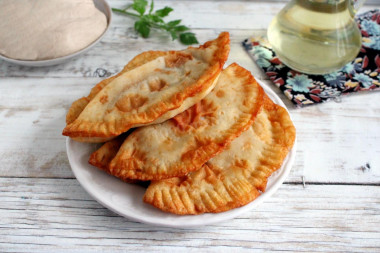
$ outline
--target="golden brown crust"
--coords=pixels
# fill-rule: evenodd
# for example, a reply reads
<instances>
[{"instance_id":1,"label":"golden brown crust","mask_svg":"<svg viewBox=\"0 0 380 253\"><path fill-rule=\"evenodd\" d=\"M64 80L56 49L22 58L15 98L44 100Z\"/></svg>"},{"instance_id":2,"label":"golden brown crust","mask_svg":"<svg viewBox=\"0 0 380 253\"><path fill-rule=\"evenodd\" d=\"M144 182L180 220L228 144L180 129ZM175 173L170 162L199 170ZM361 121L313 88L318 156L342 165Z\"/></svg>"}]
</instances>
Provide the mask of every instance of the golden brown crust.
<instances>
[{"instance_id":1,"label":"golden brown crust","mask_svg":"<svg viewBox=\"0 0 380 253\"><path fill-rule=\"evenodd\" d=\"M245 178L240 175L234 178L223 176L206 163L202 168L183 178L173 178L157 181L153 181L148 188L143 198L144 202L148 203L166 212L182 215L209 213L215 213L227 211L247 204L252 201L260 195L259 191Z\"/></svg>"},{"instance_id":2,"label":"golden brown crust","mask_svg":"<svg viewBox=\"0 0 380 253\"><path fill-rule=\"evenodd\" d=\"M114 139L105 143L97 150L91 154L89 161L90 164L99 168L107 172L108 172L108 168L109 164L116 155L120 147L124 141L126 137L127 136L121 135Z\"/></svg>"},{"instance_id":3,"label":"golden brown crust","mask_svg":"<svg viewBox=\"0 0 380 253\"><path fill-rule=\"evenodd\" d=\"M108 169L111 161L116 155L120 147L124 141L127 135L128 134L123 134L114 139L103 144L99 149L92 153L89 159L89 163L94 166L110 174L109 170ZM135 180L125 179L124 181L128 183L137 183L141 182L139 180Z\"/></svg>"},{"instance_id":4,"label":"golden brown crust","mask_svg":"<svg viewBox=\"0 0 380 253\"><path fill-rule=\"evenodd\" d=\"M168 52L160 51L148 51L140 54L136 56L116 75L103 80L93 87L90 93L87 97L83 97L73 102L66 116L66 124L70 124L75 121L88 104L99 92L116 78L126 72L142 65L157 58L168 54ZM81 142L86 142L99 143L109 141L115 137L73 137L74 140Z\"/></svg>"},{"instance_id":5,"label":"golden brown crust","mask_svg":"<svg viewBox=\"0 0 380 253\"><path fill-rule=\"evenodd\" d=\"M76 120L83 110L92 99L106 86L116 78L126 72L140 66L161 56L168 54L168 52L160 51L146 51L136 56L116 75L103 80L93 87L90 93L87 97L83 97L73 102L66 116L66 123L69 124Z\"/></svg>"},{"instance_id":6,"label":"golden brown crust","mask_svg":"<svg viewBox=\"0 0 380 253\"><path fill-rule=\"evenodd\" d=\"M144 201L164 211L182 215L189 214L199 214L207 212L217 213L230 210L247 204L259 196L261 192L265 191L268 177L280 167L288 152L293 145L295 138L295 129L286 110L273 102L265 95L263 109L257 117L253 125L239 137L230 143L229 148L213 158L199 169L183 177L178 177L152 182L144 196Z\"/></svg>"},{"instance_id":7,"label":"golden brown crust","mask_svg":"<svg viewBox=\"0 0 380 253\"><path fill-rule=\"evenodd\" d=\"M77 138L82 141L87 138L91 141L91 138L98 139L114 137L124 132L133 127L160 122L162 117L167 113L181 107L185 100L193 97L199 101L196 95L203 92L211 87L218 76L228 56L229 48L229 33L222 33L216 40L208 42L204 45L197 48L190 48L183 51L173 51L167 52L164 57L172 57L180 59L179 63L181 63L187 58L182 55L189 54L204 60L210 65L206 69L196 81L182 86L185 87L179 92L174 93L173 95L164 97L155 103L147 105L144 110L135 110L132 114L118 117L104 115L110 120L97 120L97 115L95 120L88 120L85 116L81 117L87 108L91 108L91 104L94 105L94 97L84 99L79 103L74 104L79 106L75 109L70 110L67 119L68 124L63 131L63 134L72 138ZM103 83L99 83L94 89L91 94L100 95L99 91L104 92L105 88L115 78L107 79ZM207 54L203 56L202 53L205 49L212 46L213 54L210 58ZM100 102L104 101L105 97L101 97ZM92 117L95 113L88 113ZM84 110L82 105L87 104ZM184 110L188 108L180 108Z\"/></svg>"},{"instance_id":8,"label":"golden brown crust","mask_svg":"<svg viewBox=\"0 0 380 253\"><path fill-rule=\"evenodd\" d=\"M111 174L122 179L156 180L185 175L189 172L199 169L204 163L224 149L232 140L236 138L252 124L263 103L263 90L248 71L236 64L232 64L222 72L217 85L212 92L201 101L200 105L195 105L173 119L158 125L152 125L137 129L126 139L115 158L111 161L110 170ZM228 95L221 97L216 94L221 91ZM199 107L208 107L200 110ZM185 127L183 122L187 122Z\"/></svg>"}]
</instances>

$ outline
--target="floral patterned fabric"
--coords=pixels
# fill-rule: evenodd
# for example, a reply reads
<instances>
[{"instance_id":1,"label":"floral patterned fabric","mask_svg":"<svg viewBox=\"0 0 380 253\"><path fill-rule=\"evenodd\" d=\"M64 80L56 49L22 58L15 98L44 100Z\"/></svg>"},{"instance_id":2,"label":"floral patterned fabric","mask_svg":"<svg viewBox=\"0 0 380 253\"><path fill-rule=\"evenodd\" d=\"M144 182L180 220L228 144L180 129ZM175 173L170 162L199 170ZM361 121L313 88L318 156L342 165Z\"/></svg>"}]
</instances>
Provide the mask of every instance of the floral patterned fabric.
<instances>
[{"instance_id":1,"label":"floral patterned fabric","mask_svg":"<svg viewBox=\"0 0 380 253\"><path fill-rule=\"evenodd\" d=\"M320 103L333 98L338 99L342 95L354 92L380 89L380 10L373 10L357 16L357 22L362 34L362 47L356 59L346 65L339 71L323 75L309 75L300 73L285 66L278 58L267 42L256 38L248 39L242 42L244 47L266 74L283 93L296 105L300 107L311 104Z\"/></svg>"}]
</instances>

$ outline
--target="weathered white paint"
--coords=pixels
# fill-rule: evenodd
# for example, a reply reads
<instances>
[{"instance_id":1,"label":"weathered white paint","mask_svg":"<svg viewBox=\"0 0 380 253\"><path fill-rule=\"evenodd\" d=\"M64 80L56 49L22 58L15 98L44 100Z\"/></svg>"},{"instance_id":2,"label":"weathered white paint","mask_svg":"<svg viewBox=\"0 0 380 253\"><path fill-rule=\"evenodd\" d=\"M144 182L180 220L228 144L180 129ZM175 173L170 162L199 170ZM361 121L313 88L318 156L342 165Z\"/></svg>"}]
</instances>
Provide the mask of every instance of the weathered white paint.
<instances>
[{"instance_id":1,"label":"weathered white paint","mask_svg":"<svg viewBox=\"0 0 380 253\"><path fill-rule=\"evenodd\" d=\"M372 94L356 94L349 97L344 97L341 103L331 102L320 105L297 109L272 85L274 91L287 103L297 129L298 143L296 162L289 177L287 182L300 182L301 176L305 176L306 181L315 182L362 183L380 183L380 134L379 130L380 118L379 91ZM65 151L64 137L60 135L65 123L65 114L73 100L87 94L93 85L98 82L101 78L2 78L0 82L0 135L2 142L0 146L0 157L3 162L0 172L0 176L61 177L72 177ZM252 62L240 63L253 72L257 71ZM368 163L372 169L361 169Z\"/></svg>"},{"instance_id":2,"label":"weathered white paint","mask_svg":"<svg viewBox=\"0 0 380 253\"><path fill-rule=\"evenodd\" d=\"M230 221L204 227L189 229L178 229L162 228L129 221L104 208L88 196L75 179L26 179L2 178L0 182L0 195L2 200L0 204L0 247L3 251L9 249L20 252L45 252L69 250L79 252L110 251L149 251L171 252L179 250L196 250L218 252L261 250L314 251L324 252L329 251L349 252L347 251L373 251L380 246L380 213L379 202L380 188L375 186L319 185L310 185L305 188L300 185L284 184L272 198L258 208Z\"/></svg>"},{"instance_id":3,"label":"weathered white paint","mask_svg":"<svg viewBox=\"0 0 380 253\"><path fill-rule=\"evenodd\" d=\"M93 76L95 71L99 68L105 69L111 73L117 73L127 61L140 52L153 49L157 50L180 49L184 47L176 41L171 41L171 37L163 33L155 33L151 38L145 39L139 38L133 30L134 19L118 14L114 14L112 24L110 30L99 44L89 52L81 57L64 64L52 67L41 68L21 67L9 64L0 60L0 76L6 76L10 77L21 76L34 76L43 77L47 76L72 77L88 77ZM206 41L213 38L221 31L229 31L232 36L232 41L240 50L240 42L252 34L263 33L276 13L284 6L284 3L273 3L243 1L194 1L190 0L184 1L159 1L155 0L155 6L159 8L169 5L176 10L170 14L169 20L182 19L183 23L191 27L196 34L200 42ZM109 1L111 7L115 7L120 8L126 6L127 2L123 0ZM360 12L375 8L377 6L365 5Z\"/></svg>"},{"instance_id":4,"label":"weathered white paint","mask_svg":"<svg viewBox=\"0 0 380 253\"><path fill-rule=\"evenodd\" d=\"M179 49L185 48L165 35L157 34L146 40L137 37L131 28L133 20L114 14L114 22L110 31L102 42L82 57L61 65L43 68L26 68L0 62L0 252L61 252L68 250L76 252L105 251L137 251L141 250L166 252L190 250L221 252L261 250L314 251L362 251L377 252L380 247L380 130L380 91L369 94L355 94L342 98L342 103L330 102L297 110L275 87L271 86L288 106L297 129L298 147L296 161L286 182L272 198L257 209L231 221L203 228L182 230L154 227L129 221L110 212L89 197L74 178L66 158L65 139L61 135L67 110L74 100L87 94L93 85L106 76L116 73L134 56L140 52L153 49L158 50ZM237 62L252 72L256 77L270 84L266 77L255 65L239 44L248 36L265 34L266 25L285 3L250 1L171 1L155 1L157 7L172 5L175 10L170 18L182 18L186 24L194 28L200 42L214 38L221 31L228 30L231 34L231 52L227 64ZM113 7L122 7L126 0L109 1ZM302 185L302 176L306 182L306 189ZM367 5L362 11L374 8ZM368 162L370 169L365 167Z\"/></svg>"}]
</instances>

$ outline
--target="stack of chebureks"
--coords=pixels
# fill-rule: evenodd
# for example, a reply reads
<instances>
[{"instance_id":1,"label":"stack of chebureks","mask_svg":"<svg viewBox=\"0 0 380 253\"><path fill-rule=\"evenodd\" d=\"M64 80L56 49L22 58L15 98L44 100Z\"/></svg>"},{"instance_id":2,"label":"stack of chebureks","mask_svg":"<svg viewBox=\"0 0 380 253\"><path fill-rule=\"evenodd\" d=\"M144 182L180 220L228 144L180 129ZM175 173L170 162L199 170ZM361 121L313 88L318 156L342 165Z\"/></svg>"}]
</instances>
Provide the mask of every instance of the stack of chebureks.
<instances>
[{"instance_id":1,"label":"stack of chebureks","mask_svg":"<svg viewBox=\"0 0 380 253\"><path fill-rule=\"evenodd\" d=\"M295 136L295 129L286 110L272 102L248 71L235 63L223 69L224 64L228 57L230 46L229 34L224 32L216 39L197 48L191 47L181 51L148 51L137 56L128 63L120 73L97 84L88 96L75 101L70 108L66 118L67 124L62 133L78 141L98 143L105 142L88 160L91 164L128 183L151 181L142 200L164 211L179 214L199 214L207 212L222 212L248 204L265 191L268 177L281 166L294 142Z\"/></svg>"}]
</instances>

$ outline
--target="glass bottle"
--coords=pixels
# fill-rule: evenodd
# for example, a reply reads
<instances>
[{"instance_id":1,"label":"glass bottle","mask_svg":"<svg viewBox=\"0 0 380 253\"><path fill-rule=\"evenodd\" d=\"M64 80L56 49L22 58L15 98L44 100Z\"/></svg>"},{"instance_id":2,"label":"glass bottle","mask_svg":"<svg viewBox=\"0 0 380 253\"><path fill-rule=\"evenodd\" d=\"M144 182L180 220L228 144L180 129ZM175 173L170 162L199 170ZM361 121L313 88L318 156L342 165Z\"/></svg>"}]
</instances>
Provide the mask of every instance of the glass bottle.
<instances>
[{"instance_id":1,"label":"glass bottle","mask_svg":"<svg viewBox=\"0 0 380 253\"><path fill-rule=\"evenodd\" d=\"M338 70L356 57L361 47L361 34L355 21L354 16L356 12L365 0L291 0L280 12L273 20L268 29L268 39L273 49L281 61L289 67L301 72L311 74L324 74Z\"/></svg>"}]
</instances>

